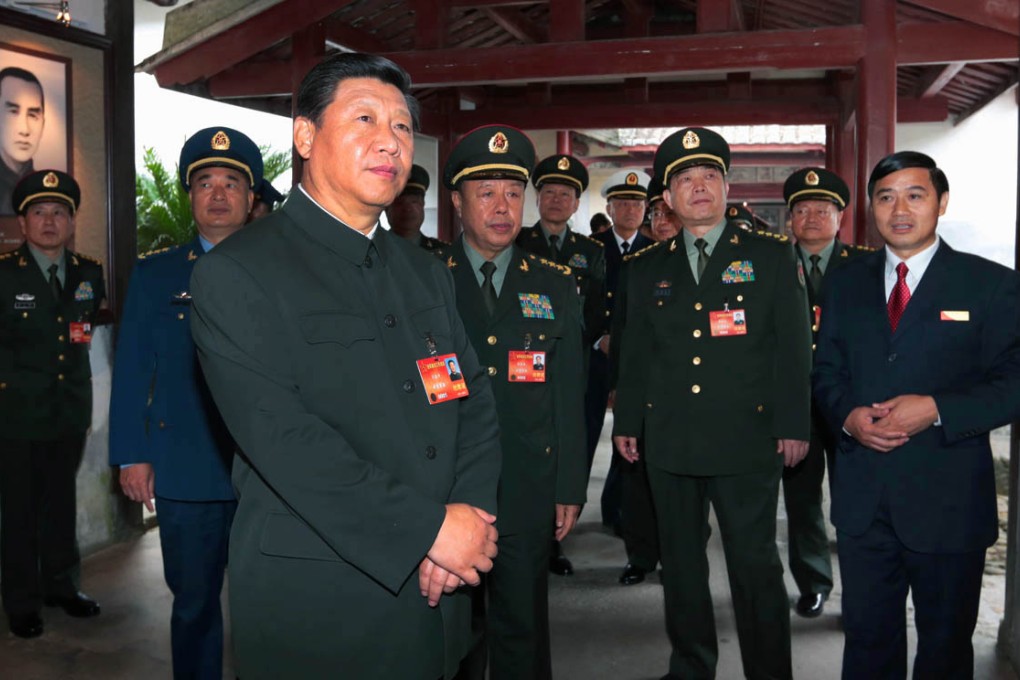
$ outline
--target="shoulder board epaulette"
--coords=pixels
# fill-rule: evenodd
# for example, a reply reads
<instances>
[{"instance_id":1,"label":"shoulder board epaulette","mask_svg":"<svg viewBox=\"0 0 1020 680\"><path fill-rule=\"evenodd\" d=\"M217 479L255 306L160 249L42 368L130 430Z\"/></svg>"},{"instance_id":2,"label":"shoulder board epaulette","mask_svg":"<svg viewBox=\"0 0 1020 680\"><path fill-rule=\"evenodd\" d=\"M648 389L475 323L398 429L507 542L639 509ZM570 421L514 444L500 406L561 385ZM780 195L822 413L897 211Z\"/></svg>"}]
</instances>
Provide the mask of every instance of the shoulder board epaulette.
<instances>
[{"instance_id":1,"label":"shoulder board epaulette","mask_svg":"<svg viewBox=\"0 0 1020 680\"><path fill-rule=\"evenodd\" d=\"M138 255L139 260L145 259L151 256L169 251L176 246L167 247L151 250L144 253Z\"/></svg>"},{"instance_id":2,"label":"shoulder board epaulette","mask_svg":"<svg viewBox=\"0 0 1020 680\"><path fill-rule=\"evenodd\" d=\"M636 258L641 256L641 255L658 247L663 243L661 242L657 242L643 248L639 250L624 256L623 261L629 261Z\"/></svg>"},{"instance_id":3,"label":"shoulder board epaulette","mask_svg":"<svg viewBox=\"0 0 1020 680\"><path fill-rule=\"evenodd\" d=\"M538 262L564 275L572 275L572 270L569 266L563 265L557 263L530 253L529 258Z\"/></svg>"},{"instance_id":4,"label":"shoulder board epaulette","mask_svg":"<svg viewBox=\"0 0 1020 680\"><path fill-rule=\"evenodd\" d=\"M585 239L589 242L596 244L598 247L603 248L605 247L605 244L601 241L592 237L591 235L575 232L579 236Z\"/></svg>"},{"instance_id":5,"label":"shoulder board epaulette","mask_svg":"<svg viewBox=\"0 0 1020 680\"><path fill-rule=\"evenodd\" d=\"M97 265L102 266L102 262L98 259L91 256L76 252L74 252L71 254L81 260L92 263Z\"/></svg>"},{"instance_id":6,"label":"shoulder board epaulette","mask_svg":"<svg viewBox=\"0 0 1020 680\"><path fill-rule=\"evenodd\" d=\"M758 236L774 240L780 242L789 242L789 237L784 234L780 234L766 230L755 230L751 233Z\"/></svg>"},{"instance_id":7,"label":"shoulder board epaulette","mask_svg":"<svg viewBox=\"0 0 1020 680\"><path fill-rule=\"evenodd\" d=\"M876 248L864 245L850 244L844 244L844 247L853 249L862 252L875 252Z\"/></svg>"},{"instance_id":8,"label":"shoulder board epaulette","mask_svg":"<svg viewBox=\"0 0 1020 680\"><path fill-rule=\"evenodd\" d=\"M16 251L11 251L0 254L0 261L10 259L14 257L16 253Z\"/></svg>"}]
</instances>

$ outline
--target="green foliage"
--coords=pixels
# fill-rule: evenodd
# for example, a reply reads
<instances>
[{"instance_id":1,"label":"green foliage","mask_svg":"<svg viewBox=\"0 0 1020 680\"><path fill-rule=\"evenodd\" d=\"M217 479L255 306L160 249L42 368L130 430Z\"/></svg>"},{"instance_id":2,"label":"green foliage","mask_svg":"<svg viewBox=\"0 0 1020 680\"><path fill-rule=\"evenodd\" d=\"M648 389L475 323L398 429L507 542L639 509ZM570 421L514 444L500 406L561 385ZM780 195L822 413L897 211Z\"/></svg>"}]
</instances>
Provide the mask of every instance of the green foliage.
<instances>
[{"instance_id":1,"label":"green foliage","mask_svg":"<svg viewBox=\"0 0 1020 680\"><path fill-rule=\"evenodd\" d=\"M192 218L189 196L179 182L177 165L171 171L165 166L152 148L146 147L143 154L144 172L136 172L136 179L137 252L142 253L157 249L187 243L196 237L197 231ZM264 176L271 181L291 169L291 156L289 152L272 151L269 146L260 147L264 161Z\"/></svg>"}]
</instances>

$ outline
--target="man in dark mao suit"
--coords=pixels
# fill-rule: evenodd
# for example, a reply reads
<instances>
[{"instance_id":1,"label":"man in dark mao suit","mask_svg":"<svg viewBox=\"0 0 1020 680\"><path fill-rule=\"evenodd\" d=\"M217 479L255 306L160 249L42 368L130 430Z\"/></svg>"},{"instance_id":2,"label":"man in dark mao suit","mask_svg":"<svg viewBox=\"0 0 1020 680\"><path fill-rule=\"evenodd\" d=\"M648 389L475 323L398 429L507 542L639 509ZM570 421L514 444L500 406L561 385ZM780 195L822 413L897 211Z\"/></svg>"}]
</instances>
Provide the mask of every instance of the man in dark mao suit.
<instances>
[{"instance_id":1,"label":"man in dark mao suit","mask_svg":"<svg viewBox=\"0 0 1020 680\"><path fill-rule=\"evenodd\" d=\"M500 461L496 415L490 386L459 320L450 273L437 259L378 226L379 215L400 191L410 172L417 107L405 72L388 60L370 55L336 53L324 59L307 74L297 94L293 144L304 160L302 179L282 208L233 235L199 260L192 275L193 333L208 386L239 449L233 472L239 503L230 538L231 622L238 676L248 679L292 677L297 668L302 678L409 678L427 680L453 676L470 643L470 597L457 586L477 583L496 555L494 515ZM468 394L450 389L444 361L457 358Z\"/></svg>"},{"instance_id":2,"label":"man in dark mao suit","mask_svg":"<svg viewBox=\"0 0 1020 680\"><path fill-rule=\"evenodd\" d=\"M833 490L832 520L837 529L845 636L843 678L851 679L906 677L906 596L912 594L918 639L914 678L973 678L972 636L978 611L985 551L997 538L997 507L989 431L1020 417L1020 279L1016 272L982 258L955 251L935 233L938 221L949 203L948 180L930 157L905 150L886 157L873 169L868 186L871 211L886 248L843 265L827 280L822 299L822 319L813 377L814 395L833 432L840 433Z\"/></svg>"},{"instance_id":3,"label":"man in dark mao suit","mask_svg":"<svg viewBox=\"0 0 1020 680\"><path fill-rule=\"evenodd\" d=\"M813 408L811 440L808 455L796 466L783 470L783 489L788 521L789 566L800 593L794 609L799 615L809 618L820 616L833 585L830 549L822 506L822 487L827 457L836 451L820 412ZM791 226L797 241L795 249L808 282L807 291L811 313L813 340L817 339L819 311L818 299L825 276L857 255L870 252L869 248L842 244L837 237L843 212L850 200L849 187L836 174L822 168L810 167L796 171L784 182L784 196L791 214ZM835 469L829 464L830 479Z\"/></svg>"},{"instance_id":4,"label":"man in dark mao suit","mask_svg":"<svg viewBox=\"0 0 1020 680\"><path fill-rule=\"evenodd\" d=\"M80 556L76 536L76 476L82 457L86 433L92 421L92 391L89 346L92 323L106 296L101 263L67 248L75 230L75 216L81 200L79 185L71 176L57 170L41 170L24 177L14 188L11 205L26 240L18 249L0 256L0 412L7 424L0 438L0 569L3 605L13 635L29 639L43 634L42 605L62 607L70 616L89 617L100 614L100 605L78 591L80 579Z\"/></svg>"},{"instance_id":5,"label":"man in dark mao suit","mask_svg":"<svg viewBox=\"0 0 1020 680\"><path fill-rule=\"evenodd\" d=\"M492 384L499 416L503 461L499 490L499 558L485 580L487 599L486 639L490 680L548 680L552 677L548 614L548 562L553 539L562 540L573 528L586 494L587 476L583 434L583 381L580 306L571 269L527 253L513 245L522 223L526 183L535 159L531 140L517 128L488 124L469 133L452 149L443 177L464 230L446 260L454 276L461 319ZM543 355L544 371L534 372L535 358Z\"/></svg>"},{"instance_id":6,"label":"man in dark mao suit","mask_svg":"<svg viewBox=\"0 0 1020 680\"><path fill-rule=\"evenodd\" d=\"M584 234L572 231L568 223L577 210L581 196L588 186L589 176L583 164L573 156L558 154L543 160L537 164L531 178L536 189L540 221L531 228L522 228L516 240L516 245L529 252L570 268L575 278L582 305L584 326L582 337L586 382L589 351L602 333L605 313L605 261L602 242ZM573 566L562 550L560 542L555 541L549 565L551 572L560 575L573 575Z\"/></svg>"},{"instance_id":7,"label":"man in dark mao suit","mask_svg":"<svg viewBox=\"0 0 1020 680\"><path fill-rule=\"evenodd\" d=\"M192 270L201 256L245 225L263 171L259 147L241 132L223 126L200 129L183 146L179 162L180 184L187 190L198 236L189 243L141 256L134 269L118 335L111 401L109 463L119 468L120 485L128 497L158 511L165 581L174 595L170 625L174 676L194 680L222 677L223 624L220 600L227 559L228 538L237 503L229 474L235 448L202 376L190 330L191 296L189 289Z\"/></svg>"},{"instance_id":8,"label":"man in dark mao suit","mask_svg":"<svg viewBox=\"0 0 1020 680\"><path fill-rule=\"evenodd\" d=\"M783 467L797 464L807 453L810 424L810 333L804 280L791 245L775 235L747 232L725 221L729 145L715 131L688 127L666 138L655 155L656 175L666 178L665 199L683 223L683 233L639 254L628 263L621 355L615 411L614 443L625 459L638 460L637 439L643 432L648 475L658 523L668 632L672 646L668 678L713 678L718 654L706 553L709 503L714 508L722 535L744 671L748 678L792 678L788 599L775 540L778 485Z\"/></svg>"}]
</instances>

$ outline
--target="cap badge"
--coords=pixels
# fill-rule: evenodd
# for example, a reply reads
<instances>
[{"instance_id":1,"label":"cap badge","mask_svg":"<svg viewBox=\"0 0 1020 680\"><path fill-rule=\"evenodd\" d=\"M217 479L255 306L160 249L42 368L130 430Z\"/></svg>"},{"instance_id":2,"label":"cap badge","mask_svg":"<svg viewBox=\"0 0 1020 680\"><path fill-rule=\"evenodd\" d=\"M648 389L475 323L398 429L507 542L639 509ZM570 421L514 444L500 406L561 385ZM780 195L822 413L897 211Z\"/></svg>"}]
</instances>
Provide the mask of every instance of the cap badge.
<instances>
[{"instance_id":1,"label":"cap badge","mask_svg":"<svg viewBox=\"0 0 1020 680\"><path fill-rule=\"evenodd\" d=\"M625 183L630 186L638 185L638 176L634 173L628 173L625 179Z\"/></svg>"},{"instance_id":2,"label":"cap badge","mask_svg":"<svg viewBox=\"0 0 1020 680\"><path fill-rule=\"evenodd\" d=\"M805 181L806 185L811 186L818 186L820 180L818 175L813 171L809 171L805 176Z\"/></svg>"},{"instance_id":3,"label":"cap badge","mask_svg":"<svg viewBox=\"0 0 1020 680\"><path fill-rule=\"evenodd\" d=\"M490 138L488 146L490 152L492 153L501 154L509 152L509 140L501 130Z\"/></svg>"},{"instance_id":4,"label":"cap badge","mask_svg":"<svg viewBox=\"0 0 1020 680\"><path fill-rule=\"evenodd\" d=\"M700 145L700 137L692 130L688 130L682 139L682 147L687 150L698 148Z\"/></svg>"},{"instance_id":5,"label":"cap badge","mask_svg":"<svg viewBox=\"0 0 1020 680\"><path fill-rule=\"evenodd\" d=\"M230 149L230 140L226 133L221 130L216 133L212 138L211 143L211 149L218 151L225 151Z\"/></svg>"},{"instance_id":6,"label":"cap badge","mask_svg":"<svg viewBox=\"0 0 1020 680\"><path fill-rule=\"evenodd\" d=\"M557 168L562 171L567 171L570 167L570 162L568 158L564 157L557 162Z\"/></svg>"},{"instance_id":7,"label":"cap badge","mask_svg":"<svg viewBox=\"0 0 1020 680\"><path fill-rule=\"evenodd\" d=\"M43 179L43 186L50 189L58 187L59 183L59 180L57 176L54 172L48 172Z\"/></svg>"},{"instance_id":8,"label":"cap badge","mask_svg":"<svg viewBox=\"0 0 1020 680\"><path fill-rule=\"evenodd\" d=\"M728 211L729 216L731 217L735 217L738 215L738 211L736 207L730 207Z\"/></svg>"}]
</instances>

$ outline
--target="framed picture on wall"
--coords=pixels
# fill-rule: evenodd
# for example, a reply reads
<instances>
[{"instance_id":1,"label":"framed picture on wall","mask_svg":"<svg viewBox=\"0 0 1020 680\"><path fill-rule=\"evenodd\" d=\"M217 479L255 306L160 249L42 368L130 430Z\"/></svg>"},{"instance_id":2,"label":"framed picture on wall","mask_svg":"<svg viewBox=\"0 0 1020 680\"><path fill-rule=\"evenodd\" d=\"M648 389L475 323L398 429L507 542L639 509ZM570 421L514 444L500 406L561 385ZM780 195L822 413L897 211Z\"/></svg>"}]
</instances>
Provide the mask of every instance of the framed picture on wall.
<instances>
[{"instance_id":1,"label":"framed picture on wall","mask_svg":"<svg viewBox=\"0 0 1020 680\"><path fill-rule=\"evenodd\" d=\"M72 158L71 61L67 57L0 42L0 241L0 252L21 241L11 196L14 187L21 177L35 170L56 169L73 174Z\"/></svg>"}]
</instances>

